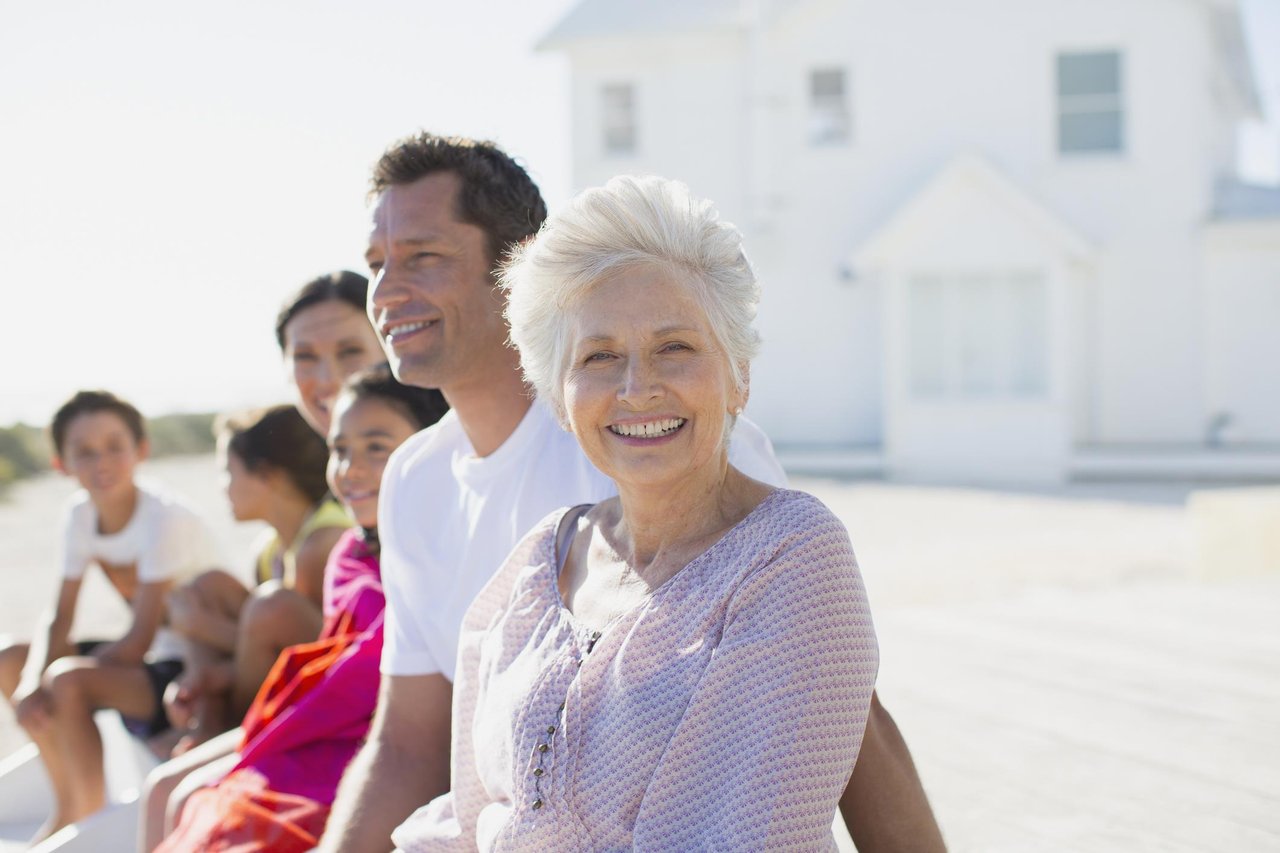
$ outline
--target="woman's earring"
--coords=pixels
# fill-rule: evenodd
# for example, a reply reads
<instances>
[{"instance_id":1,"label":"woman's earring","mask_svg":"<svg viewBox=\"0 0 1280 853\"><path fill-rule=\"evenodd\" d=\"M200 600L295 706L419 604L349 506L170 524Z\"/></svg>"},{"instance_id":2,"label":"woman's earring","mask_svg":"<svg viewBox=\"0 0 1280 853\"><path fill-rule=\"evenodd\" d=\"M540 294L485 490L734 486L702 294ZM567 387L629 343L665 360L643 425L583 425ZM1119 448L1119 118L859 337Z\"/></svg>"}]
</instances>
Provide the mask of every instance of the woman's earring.
<instances>
[{"instance_id":1,"label":"woman's earring","mask_svg":"<svg viewBox=\"0 0 1280 853\"><path fill-rule=\"evenodd\" d=\"M737 406L733 408L732 413L735 417L741 415L743 410L742 406Z\"/></svg>"}]
</instances>

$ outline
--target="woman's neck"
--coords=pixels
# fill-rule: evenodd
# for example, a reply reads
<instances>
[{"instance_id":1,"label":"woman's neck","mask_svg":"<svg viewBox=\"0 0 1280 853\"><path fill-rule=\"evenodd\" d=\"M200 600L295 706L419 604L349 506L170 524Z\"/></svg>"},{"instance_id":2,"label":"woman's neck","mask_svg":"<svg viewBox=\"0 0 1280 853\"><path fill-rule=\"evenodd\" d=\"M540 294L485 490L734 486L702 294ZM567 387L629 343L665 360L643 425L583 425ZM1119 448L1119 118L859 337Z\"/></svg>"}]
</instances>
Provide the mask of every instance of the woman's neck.
<instances>
[{"instance_id":1,"label":"woman's neck","mask_svg":"<svg viewBox=\"0 0 1280 853\"><path fill-rule=\"evenodd\" d=\"M726 454L704 472L696 472L676 483L653 486L629 486L619 483L619 516L611 526L609 537L619 556L644 578L651 568L654 580L661 583L672 566L677 569L716 540L724 532L746 516L770 490L729 466Z\"/></svg>"}]
</instances>

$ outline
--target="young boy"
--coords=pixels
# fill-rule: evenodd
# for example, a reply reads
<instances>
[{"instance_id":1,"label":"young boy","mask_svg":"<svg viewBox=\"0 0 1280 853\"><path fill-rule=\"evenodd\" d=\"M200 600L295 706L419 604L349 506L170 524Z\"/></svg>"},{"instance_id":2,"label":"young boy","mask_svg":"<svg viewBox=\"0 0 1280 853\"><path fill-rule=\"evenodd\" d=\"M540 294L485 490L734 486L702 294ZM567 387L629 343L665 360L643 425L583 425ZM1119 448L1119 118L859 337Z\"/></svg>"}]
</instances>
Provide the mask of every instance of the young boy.
<instances>
[{"instance_id":1,"label":"young boy","mask_svg":"<svg viewBox=\"0 0 1280 853\"><path fill-rule=\"evenodd\" d=\"M182 670L182 645L164 626L166 595L173 584L220 563L212 538L202 520L187 507L135 481L135 469L149 454L143 418L135 407L105 391L81 391L58 410L51 426L55 469L76 479L82 488L69 499L62 536L60 566L63 578L56 603L30 645L16 644L0 649L0 692L13 705L19 722L39 748L56 797L56 809L36 840L89 815L106 804L101 741L92 716L95 709L118 709L132 732L148 739L167 728L162 702L163 690ZM71 643L69 638L84 570L95 562L132 609L132 625L116 641Z\"/></svg>"}]
</instances>

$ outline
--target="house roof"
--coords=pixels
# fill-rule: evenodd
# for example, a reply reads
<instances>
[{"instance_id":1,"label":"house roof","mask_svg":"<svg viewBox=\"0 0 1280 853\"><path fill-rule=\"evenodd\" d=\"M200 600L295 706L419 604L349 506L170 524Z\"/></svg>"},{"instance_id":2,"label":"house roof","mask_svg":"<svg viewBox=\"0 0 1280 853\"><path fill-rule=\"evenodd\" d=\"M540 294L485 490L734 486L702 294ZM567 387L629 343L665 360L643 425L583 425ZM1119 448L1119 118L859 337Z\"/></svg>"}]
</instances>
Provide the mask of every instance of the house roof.
<instances>
[{"instance_id":1,"label":"house roof","mask_svg":"<svg viewBox=\"0 0 1280 853\"><path fill-rule=\"evenodd\" d=\"M565 49L578 42L608 37L650 36L677 33L717 31L747 25L751 19L765 20L764 12L776 13L800 0L581 0L536 44L539 50ZM1260 102L1243 28L1238 0L1201 0L1214 9L1215 38L1226 75L1239 94L1247 111L1252 115L1260 115Z\"/></svg>"},{"instance_id":2,"label":"house roof","mask_svg":"<svg viewBox=\"0 0 1280 853\"><path fill-rule=\"evenodd\" d=\"M1088 261L1096 254L1094 246L1040 202L1036 200L982 157L968 153L952 160L892 215L885 224L853 251L848 263L856 270L864 270L900 258L913 256L917 252L921 234L928 231L935 211L954 207L953 203L957 198L969 209L980 206L999 210L1004 221L1018 222L1054 250L1075 260Z\"/></svg>"},{"instance_id":3,"label":"house roof","mask_svg":"<svg viewBox=\"0 0 1280 853\"><path fill-rule=\"evenodd\" d=\"M538 43L538 49L561 49L576 41L612 36L658 35L676 32L713 31L730 27L742 20L743 0L581 0Z\"/></svg>"},{"instance_id":4,"label":"house roof","mask_svg":"<svg viewBox=\"0 0 1280 853\"><path fill-rule=\"evenodd\" d=\"M1280 218L1280 186L1274 186L1250 184L1231 179L1225 179L1218 182L1215 188L1211 218L1218 221L1230 221Z\"/></svg>"}]
</instances>

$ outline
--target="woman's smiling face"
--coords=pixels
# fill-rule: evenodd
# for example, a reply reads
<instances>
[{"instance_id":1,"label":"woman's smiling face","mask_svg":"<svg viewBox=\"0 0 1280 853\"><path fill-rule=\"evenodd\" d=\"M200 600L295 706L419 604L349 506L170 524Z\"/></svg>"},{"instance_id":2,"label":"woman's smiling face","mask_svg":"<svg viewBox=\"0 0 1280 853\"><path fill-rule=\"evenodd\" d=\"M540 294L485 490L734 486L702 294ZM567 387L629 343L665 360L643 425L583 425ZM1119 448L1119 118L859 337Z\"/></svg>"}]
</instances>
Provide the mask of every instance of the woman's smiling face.
<instances>
[{"instance_id":1,"label":"woman's smiling face","mask_svg":"<svg viewBox=\"0 0 1280 853\"><path fill-rule=\"evenodd\" d=\"M346 394L338 399L332 427L328 441L330 449L327 477L331 489L359 525L365 528L375 528L381 479L390 454L420 428L399 409L384 400L374 397L356 400Z\"/></svg>"},{"instance_id":2,"label":"woman's smiling face","mask_svg":"<svg viewBox=\"0 0 1280 853\"><path fill-rule=\"evenodd\" d=\"M644 266L621 271L591 288L569 311L565 351L568 364L562 384L566 421L592 463L622 487L675 483L724 460L727 415L745 403L745 395L735 388L728 361L689 282L659 266Z\"/></svg>"},{"instance_id":3,"label":"woman's smiling face","mask_svg":"<svg viewBox=\"0 0 1280 853\"><path fill-rule=\"evenodd\" d=\"M343 381L354 373L384 361L384 356L376 334L367 316L353 306L341 300L327 300L305 308L290 320L284 329L284 357L291 380L296 389L298 409L309 424L322 436L327 435L330 427L333 403Z\"/></svg>"}]
</instances>

